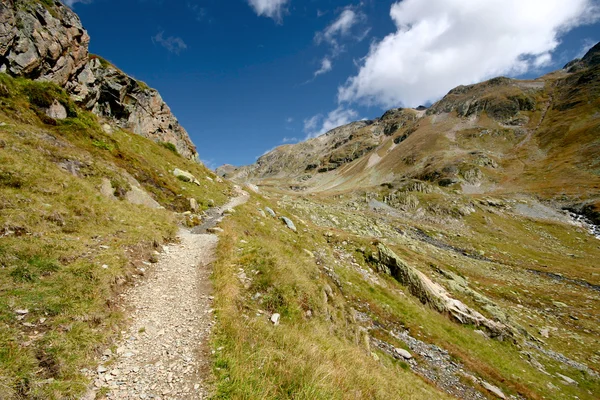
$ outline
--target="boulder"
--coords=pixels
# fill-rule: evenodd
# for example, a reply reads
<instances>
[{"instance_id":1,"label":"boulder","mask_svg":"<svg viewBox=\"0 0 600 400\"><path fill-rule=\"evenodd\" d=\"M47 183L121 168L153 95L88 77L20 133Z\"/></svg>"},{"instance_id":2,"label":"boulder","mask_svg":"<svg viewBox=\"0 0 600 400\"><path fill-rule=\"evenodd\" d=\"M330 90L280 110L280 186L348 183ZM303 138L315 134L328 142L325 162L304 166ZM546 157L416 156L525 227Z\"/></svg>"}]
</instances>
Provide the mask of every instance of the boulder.
<instances>
[{"instance_id":1,"label":"boulder","mask_svg":"<svg viewBox=\"0 0 600 400\"><path fill-rule=\"evenodd\" d=\"M285 217L281 217L281 220L285 223L288 228L295 232L297 232L297 230L294 224L289 218Z\"/></svg>"},{"instance_id":2,"label":"boulder","mask_svg":"<svg viewBox=\"0 0 600 400\"><path fill-rule=\"evenodd\" d=\"M489 382L482 381L482 386L491 393L495 395L497 397L501 399L506 399L506 397L502 391L497 387L488 383Z\"/></svg>"},{"instance_id":3,"label":"boulder","mask_svg":"<svg viewBox=\"0 0 600 400\"><path fill-rule=\"evenodd\" d=\"M125 200L132 204L138 205L142 205L153 209L157 209L162 208L160 204L149 195L145 190L140 187L132 185L131 190L125 194Z\"/></svg>"},{"instance_id":4,"label":"boulder","mask_svg":"<svg viewBox=\"0 0 600 400\"><path fill-rule=\"evenodd\" d=\"M198 203L195 198L191 198L189 199L190 209L191 211L196 212L198 209Z\"/></svg>"},{"instance_id":5,"label":"boulder","mask_svg":"<svg viewBox=\"0 0 600 400\"><path fill-rule=\"evenodd\" d=\"M573 379L569 377L559 373L556 373L556 376L562 379L564 383L572 385L576 385L579 383Z\"/></svg>"},{"instance_id":6,"label":"boulder","mask_svg":"<svg viewBox=\"0 0 600 400\"><path fill-rule=\"evenodd\" d=\"M47 116L56 120L61 120L67 118L67 110L62 104L56 100L52 103L52 104L45 112Z\"/></svg>"},{"instance_id":7,"label":"boulder","mask_svg":"<svg viewBox=\"0 0 600 400\"><path fill-rule=\"evenodd\" d=\"M265 210L271 217L276 218L276 213L269 207L265 207Z\"/></svg>"},{"instance_id":8,"label":"boulder","mask_svg":"<svg viewBox=\"0 0 600 400\"><path fill-rule=\"evenodd\" d=\"M185 182L190 182L200 186L200 182L198 181L194 175L189 172L176 168L173 172L174 175L179 179Z\"/></svg>"},{"instance_id":9,"label":"boulder","mask_svg":"<svg viewBox=\"0 0 600 400\"><path fill-rule=\"evenodd\" d=\"M115 191L112 185L110 180L106 178L103 178L102 181L100 188L100 193L105 197L113 200L117 200L114 194Z\"/></svg>"},{"instance_id":10,"label":"boulder","mask_svg":"<svg viewBox=\"0 0 600 400\"><path fill-rule=\"evenodd\" d=\"M394 351L395 353L405 359L412 359L413 357L411 353L404 349L399 348L395 348Z\"/></svg>"}]
</instances>

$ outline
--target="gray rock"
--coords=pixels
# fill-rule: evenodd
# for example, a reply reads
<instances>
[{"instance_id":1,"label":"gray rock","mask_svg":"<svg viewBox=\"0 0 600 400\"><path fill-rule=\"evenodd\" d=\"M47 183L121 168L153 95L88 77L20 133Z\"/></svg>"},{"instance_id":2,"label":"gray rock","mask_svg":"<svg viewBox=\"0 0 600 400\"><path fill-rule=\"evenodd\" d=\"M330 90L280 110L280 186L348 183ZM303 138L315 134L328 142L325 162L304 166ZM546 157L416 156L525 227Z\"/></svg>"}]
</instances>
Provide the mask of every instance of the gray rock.
<instances>
[{"instance_id":1,"label":"gray rock","mask_svg":"<svg viewBox=\"0 0 600 400\"><path fill-rule=\"evenodd\" d=\"M172 173L179 179L186 182L190 182L200 186L200 182L198 181L194 175L187 171L181 170L177 168Z\"/></svg>"},{"instance_id":2,"label":"gray rock","mask_svg":"<svg viewBox=\"0 0 600 400\"><path fill-rule=\"evenodd\" d=\"M285 223L288 228L295 232L297 232L296 226L294 224L289 218L285 217L281 217L281 220Z\"/></svg>"},{"instance_id":3,"label":"gray rock","mask_svg":"<svg viewBox=\"0 0 600 400\"><path fill-rule=\"evenodd\" d=\"M132 186L130 191L126 192L125 198L129 203L137 205L142 205L150 208L157 209L161 208L160 204L155 200L144 190L140 187Z\"/></svg>"},{"instance_id":4,"label":"gray rock","mask_svg":"<svg viewBox=\"0 0 600 400\"><path fill-rule=\"evenodd\" d=\"M103 178L102 181L100 188L100 192L104 197L115 200L116 198L114 195L114 188L113 188L110 180L106 178Z\"/></svg>"},{"instance_id":5,"label":"gray rock","mask_svg":"<svg viewBox=\"0 0 600 400\"><path fill-rule=\"evenodd\" d=\"M196 212L198 209L198 204L196 200L197 199L191 198L189 199L190 209L191 211Z\"/></svg>"},{"instance_id":6,"label":"gray rock","mask_svg":"<svg viewBox=\"0 0 600 400\"><path fill-rule=\"evenodd\" d=\"M269 207L265 207L265 210L270 216L274 218L276 217L276 213Z\"/></svg>"},{"instance_id":7,"label":"gray rock","mask_svg":"<svg viewBox=\"0 0 600 400\"><path fill-rule=\"evenodd\" d=\"M413 357L411 353L404 349L399 348L395 348L394 351L397 354L405 359L412 359Z\"/></svg>"},{"instance_id":8,"label":"gray rock","mask_svg":"<svg viewBox=\"0 0 600 400\"><path fill-rule=\"evenodd\" d=\"M61 120L67 118L67 111L63 105L55 99L54 101L50 107L46 110L46 115L54 119Z\"/></svg>"},{"instance_id":9,"label":"gray rock","mask_svg":"<svg viewBox=\"0 0 600 400\"><path fill-rule=\"evenodd\" d=\"M578 383L573 379L567 376L563 375L559 373L556 373L556 376L560 378L566 383L572 385L577 385Z\"/></svg>"},{"instance_id":10,"label":"gray rock","mask_svg":"<svg viewBox=\"0 0 600 400\"><path fill-rule=\"evenodd\" d=\"M482 386L491 393L493 394L499 398L504 399L506 399L506 397L502 391L499 388L484 381L482 381Z\"/></svg>"},{"instance_id":11,"label":"gray rock","mask_svg":"<svg viewBox=\"0 0 600 400\"><path fill-rule=\"evenodd\" d=\"M511 332L506 325L489 319L466 305L459 300L452 298L446 289L415 268L409 265L383 244L379 242L378 247L378 261L376 265L378 271L392 276L402 284L406 286L412 295L418 298L422 303L427 305L441 313L448 314L456 321L463 324L471 324L484 327L494 336L510 335Z\"/></svg>"}]
</instances>

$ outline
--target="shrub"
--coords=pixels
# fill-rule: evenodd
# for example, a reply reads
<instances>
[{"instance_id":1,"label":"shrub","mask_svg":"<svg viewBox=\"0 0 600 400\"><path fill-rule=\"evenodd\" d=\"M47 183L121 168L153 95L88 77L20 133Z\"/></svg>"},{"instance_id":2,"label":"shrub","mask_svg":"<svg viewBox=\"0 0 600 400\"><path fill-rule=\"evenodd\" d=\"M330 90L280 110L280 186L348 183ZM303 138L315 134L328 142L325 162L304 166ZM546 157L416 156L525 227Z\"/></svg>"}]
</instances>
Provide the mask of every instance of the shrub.
<instances>
[{"instance_id":1,"label":"shrub","mask_svg":"<svg viewBox=\"0 0 600 400\"><path fill-rule=\"evenodd\" d=\"M179 155L178 151L176 147L173 143L167 142L159 142L161 146L162 146L174 153L178 155Z\"/></svg>"}]
</instances>

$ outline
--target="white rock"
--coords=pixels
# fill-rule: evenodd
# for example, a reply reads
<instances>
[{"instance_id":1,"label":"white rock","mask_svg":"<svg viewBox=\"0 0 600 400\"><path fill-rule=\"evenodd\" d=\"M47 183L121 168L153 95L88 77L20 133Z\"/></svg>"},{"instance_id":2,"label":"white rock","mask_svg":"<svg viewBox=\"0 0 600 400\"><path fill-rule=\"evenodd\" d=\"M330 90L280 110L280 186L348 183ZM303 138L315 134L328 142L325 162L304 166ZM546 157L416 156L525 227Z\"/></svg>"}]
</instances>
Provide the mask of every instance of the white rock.
<instances>
[{"instance_id":1,"label":"white rock","mask_svg":"<svg viewBox=\"0 0 600 400\"><path fill-rule=\"evenodd\" d=\"M569 377L561 374L560 373L556 373L556 377L557 376L563 380L564 382L568 384L572 384L576 385L578 384L576 381Z\"/></svg>"},{"instance_id":2,"label":"white rock","mask_svg":"<svg viewBox=\"0 0 600 400\"><path fill-rule=\"evenodd\" d=\"M409 359L413 358L412 354L406 350L399 348L395 348L394 350L396 354L397 354L405 359Z\"/></svg>"},{"instance_id":3,"label":"white rock","mask_svg":"<svg viewBox=\"0 0 600 400\"><path fill-rule=\"evenodd\" d=\"M270 319L271 321L275 326L279 325L280 319L280 314L278 313L274 313L271 317Z\"/></svg>"},{"instance_id":4,"label":"white rock","mask_svg":"<svg viewBox=\"0 0 600 400\"><path fill-rule=\"evenodd\" d=\"M19 315L25 315L29 313L29 310L27 309L18 309L14 310L15 313Z\"/></svg>"},{"instance_id":5,"label":"white rock","mask_svg":"<svg viewBox=\"0 0 600 400\"><path fill-rule=\"evenodd\" d=\"M482 386L487 390L495 395L499 398L504 399L506 399L506 397L502 391L499 388L484 381L482 381Z\"/></svg>"}]
</instances>

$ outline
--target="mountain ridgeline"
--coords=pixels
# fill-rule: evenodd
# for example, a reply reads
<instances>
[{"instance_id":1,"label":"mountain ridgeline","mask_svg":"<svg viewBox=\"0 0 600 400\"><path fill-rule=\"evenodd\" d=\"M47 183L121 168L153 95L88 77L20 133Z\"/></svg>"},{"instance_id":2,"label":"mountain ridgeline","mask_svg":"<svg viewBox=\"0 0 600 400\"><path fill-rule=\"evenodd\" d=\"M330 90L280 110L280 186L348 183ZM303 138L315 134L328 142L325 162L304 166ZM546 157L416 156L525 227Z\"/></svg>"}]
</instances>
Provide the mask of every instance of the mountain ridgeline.
<instances>
[{"instance_id":1,"label":"mountain ridgeline","mask_svg":"<svg viewBox=\"0 0 600 400\"><path fill-rule=\"evenodd\" d=\"M354 188L384 185L398 186L409 180L417 180L467 193L531 192L550 198L563 197L586 206L590 216L597 218L600 190L599 185L600 155L598 107L600 96L600 44L596 44L583 58L571 62L563 69L532 80L519 80L500 77L478 84L457 87L428 109L392 109L376 120L355 122L334 129L319 137L300 143L280 146L259 158L255 164L238 168L226 166L217 169L218 174L238 180L300 191L342 191Z\"/></svg>"},{"instance_id":2,"label":"mountain ridgeline","mask_svg":"<svg viewBox=\"0 0 600 400\"><path fill-rule=\"evenodd\" d=\"M52 82L65 88L78 105L105 119L112 124L158 142L172 143L183 157L197 160L198 154L186 131L179 123L157 91L148 87L145 83L132 78L101 57L88 53L88 46L90 39L79 18L72 10L56 0L8 0L0 2L0 72L36 80ZM59 118L67 115L58 103L53 109L53 116Z\"/></svg>"}]
</instances>

